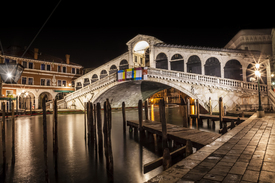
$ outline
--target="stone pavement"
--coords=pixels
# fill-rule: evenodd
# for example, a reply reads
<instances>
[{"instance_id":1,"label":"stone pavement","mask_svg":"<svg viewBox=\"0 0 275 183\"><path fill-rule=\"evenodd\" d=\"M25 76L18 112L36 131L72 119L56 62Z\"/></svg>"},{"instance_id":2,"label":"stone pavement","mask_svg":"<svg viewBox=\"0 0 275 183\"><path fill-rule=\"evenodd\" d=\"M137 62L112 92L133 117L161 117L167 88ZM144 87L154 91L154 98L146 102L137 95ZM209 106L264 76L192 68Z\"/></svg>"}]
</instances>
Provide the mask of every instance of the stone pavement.
<instances>
[{"instance_id":1,"label":"stone pavement","mask_svg":"<svg viewBox=\"0 0 275 183\"><path fill-rule=\"evenodd\" d=\"M209 182L209 183L220 182L226 183L231 182L240 182L244 183L249 182L275 182L275 114L268 114L263 118L257 118L255 114L247 120L211 143L173 166L150 180L147 182L172 182L183 183L200 182L204 183Z\"/></svg>"}]
</instances>

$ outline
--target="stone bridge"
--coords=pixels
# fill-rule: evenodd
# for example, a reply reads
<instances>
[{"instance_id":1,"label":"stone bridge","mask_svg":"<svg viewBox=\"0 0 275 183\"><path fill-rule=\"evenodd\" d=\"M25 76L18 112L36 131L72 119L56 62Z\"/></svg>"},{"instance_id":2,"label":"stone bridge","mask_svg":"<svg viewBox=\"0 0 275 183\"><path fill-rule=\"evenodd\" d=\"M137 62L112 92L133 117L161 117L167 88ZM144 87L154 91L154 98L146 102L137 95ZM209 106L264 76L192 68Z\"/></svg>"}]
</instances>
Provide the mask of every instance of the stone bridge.
<instances>
[{"instance_id":1,"label":"stone bridge","mask_svg":"<svg viewBox=\"0 0 275 183\"><path fill-rule=\"evenodd\" d=\"M122 101L126 102L126 107L133 107L137 105L139 99L145 100L156 92L172 87L191 97L199 100L201 106L208 110L208 102L210 96L212 100L213 111L218 111L218 98L223 97L227 109L232 109L241 104L258 104L258 89L256 81L252 82L255 77L254 72L256 63L260 63L262 75L261 84L261 95L263 104L273 104L275 100L274 94L271 88L270 63L268 57L259 51L199 47L175 45L166 44L160 40L154 37L145 35L138 35L126 43L129 51L108 62L75 80L75 85L76 91L68 95L62 100L58 102L60 107L84 109L84 103L88 101L95 102L102 102L108 97L113 107L120 108ZM137 81L129 81L117 82L117 71L137 67L148 67L148 79Z\"/></svg>"},{"instance_id":2,"label":"stone bridge","mask_svg":"<svg viewBox=\"0 0 275 183\"><path fill-rule=\"evenodd\" d=\"M59 103L67 106L68 109L74 106L78 109L84 109L84 103L88 101L95 102L103 102L107 98L110 100L112 107L117 108L121 107L122 102L124 101L127 107L136 107L139 99L145 100L156 92L172 87L182 92L191 97L196 99L198 98L201 106L208 110L208 101L210 96L212 100L213 111L218 111L218 98L223 97L225 104L229 110L244 102L248 104L258 104L258 88L257 83L239 81L210 76L204 76L197 74L193 74L152 68L148 68L147 80L133 81L127 81L117 82L117 72L110 75L68 95L61 101ZM267 104L269 101L268 93L274 91L268 91L268 86L264 84L260 84L261 91L262 103Z\"/></svg>"}]
</instances>

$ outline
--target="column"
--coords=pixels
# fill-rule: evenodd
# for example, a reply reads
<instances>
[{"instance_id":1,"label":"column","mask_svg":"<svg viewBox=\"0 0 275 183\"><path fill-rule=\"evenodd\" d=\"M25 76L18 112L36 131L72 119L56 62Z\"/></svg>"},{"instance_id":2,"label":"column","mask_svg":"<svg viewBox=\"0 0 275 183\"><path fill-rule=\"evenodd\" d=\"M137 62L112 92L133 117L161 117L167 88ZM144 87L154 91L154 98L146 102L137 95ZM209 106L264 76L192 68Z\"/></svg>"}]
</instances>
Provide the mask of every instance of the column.
<instances>
[{"instance_id":1,"label":"column","mask_svg":"<svg viewBox=\"0 0 275 183\"><path fill-rule=\"evenodd\" d=\"M155 54L154 41L151 41L150 44L150 51L149 55L150 59L149 57L150 61L149 59L150 63L150 67L155 68L156 64L155 66Z\"/></svg>"},{"instance_id":2,"label":"column","mask_svg":"<svg viewBox=\"0 0 275 183\"><path fill-rule=\"evenodd\" d=\"M267 86L268 88L267 87L268 90L271 89L271 72L270 68L271 70L270 66L270 62L267 58L266 60L266 64L264 65L266 65L266 69L267 81Z\"/></svg>"},{"instance_id":3,"label":"column","mask_svg":"<svg viewBox=\"0 0 275 183\"><path fill-rule=\"evenodd\" d=\"M247 66L246 65L244 66L243 64L242 69L243 81L246 82L247 81L246 74Z\"/></svg>"}]
</instances>

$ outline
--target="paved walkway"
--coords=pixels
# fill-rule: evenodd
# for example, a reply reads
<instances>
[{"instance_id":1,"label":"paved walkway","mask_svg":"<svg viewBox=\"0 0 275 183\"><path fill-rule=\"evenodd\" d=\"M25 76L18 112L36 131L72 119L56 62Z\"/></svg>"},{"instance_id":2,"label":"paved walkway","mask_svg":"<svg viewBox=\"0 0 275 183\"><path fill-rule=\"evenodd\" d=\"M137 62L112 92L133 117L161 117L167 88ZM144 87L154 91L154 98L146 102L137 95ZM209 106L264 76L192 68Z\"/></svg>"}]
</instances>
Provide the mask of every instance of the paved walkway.
<instances>
[{"instance_id":1,"label":"paved walkway","mask_svg":"<svg viewBox=\"0 0 275 183\"><path fill-rule=\"evenodd\" d=\"M255 114L244 122L216 140L173 166L150 180L147 182L175 182L179 183L188 182L204 182L202 183L210 182L235 182L275 182L275 114L266 114L266 117L257 119Z\"/></svg>"}]
</instances>

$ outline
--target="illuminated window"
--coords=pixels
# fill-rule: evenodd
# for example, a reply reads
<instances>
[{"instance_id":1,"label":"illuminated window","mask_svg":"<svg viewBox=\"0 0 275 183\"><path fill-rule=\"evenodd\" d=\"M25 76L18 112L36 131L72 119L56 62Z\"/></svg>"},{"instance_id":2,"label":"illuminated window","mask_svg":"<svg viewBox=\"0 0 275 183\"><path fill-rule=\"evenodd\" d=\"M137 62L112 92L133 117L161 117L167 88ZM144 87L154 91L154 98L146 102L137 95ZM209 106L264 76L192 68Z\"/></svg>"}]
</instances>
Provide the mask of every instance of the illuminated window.
<instances>
[{"instance_id":1,"label":"illuminated window","mask_svg":"<svg viewBox=\"0 0 275 183\"><path fill-rule=\"evenodd\" d=\"M68 86L66 84L66 81L64 79L62 82L62 86L64 87Z\"/></svg>"}]
</instances>

